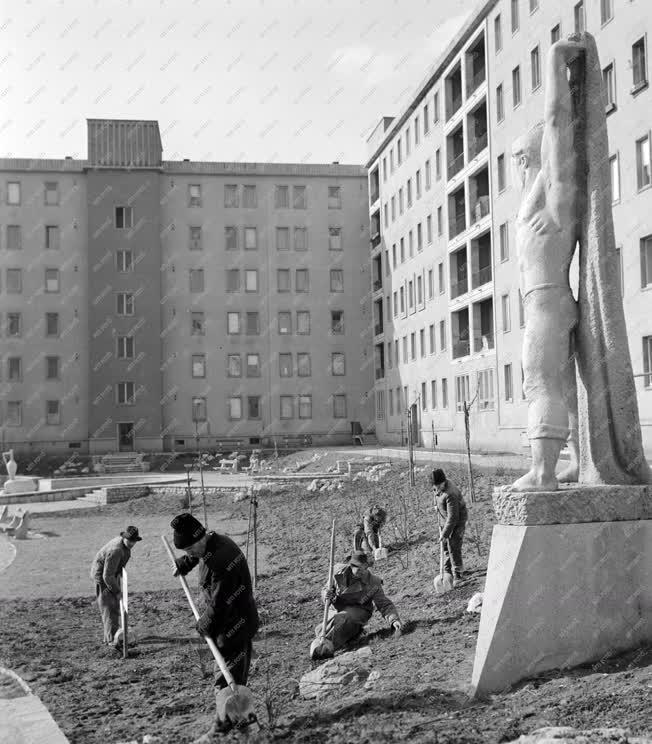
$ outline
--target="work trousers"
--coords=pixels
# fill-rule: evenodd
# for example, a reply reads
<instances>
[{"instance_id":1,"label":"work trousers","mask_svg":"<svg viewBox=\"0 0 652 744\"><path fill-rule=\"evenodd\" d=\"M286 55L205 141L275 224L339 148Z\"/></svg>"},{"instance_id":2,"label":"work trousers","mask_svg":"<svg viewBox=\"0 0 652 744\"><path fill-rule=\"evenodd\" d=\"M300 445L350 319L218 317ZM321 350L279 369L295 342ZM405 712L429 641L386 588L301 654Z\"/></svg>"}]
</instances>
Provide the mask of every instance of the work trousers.
<instances>
[{"instance_id":1,"label":"work trousers","mask_svg":"<svg viewBox=\"0 0 652 744\"><path fill-rule=\"evenodd\" d=\"M245 645L232 649L219 649L236 684L246 686L248 678L251 661L252 651L252 641L248 640ZM218 662L214 662L215 678L215 685L218 690L226 688L228 685L221 672L217 663Z\"/></svg>"},{"instance_id":2,"label":"work trousers","mask_svg":"<svg viewBox=\"0 0 652 744\"><path fill-rule=\"evenodd\" d=\"M120 597L109 590L105 584L96 583L96 599L101 614L104 631L104 643L112 643L115 633L119 628L121 623L120 618Z\"/></svg>"},{"instance_id":3,"label":"work trousers","mask_svg":"<svg viewBox=\"0 0 652 744\"><path fill-rule=\"evenodd\" d=\"M333 643L334 650L341 648L347 643L355 639L361 632L369 617L369 613L361 607L351 606L340 611L330 608L325 637ZM322 634L322 625L321 623L315 627L315 635L319 638Z\"/></svg>"},{"instance_id":4,"label":"work trousers","mask_svg":"<svg viewBox=\"0 0 652 744\"><path fill-rule=\"evenodd\" d=\"M455 577L460 575L463 569L462 548L465 530L465 525L458 525L451 533L447 541L444 541L444 554L445 558L444 569L446 572L450 573Z\"/></svg>"}]
</instances>

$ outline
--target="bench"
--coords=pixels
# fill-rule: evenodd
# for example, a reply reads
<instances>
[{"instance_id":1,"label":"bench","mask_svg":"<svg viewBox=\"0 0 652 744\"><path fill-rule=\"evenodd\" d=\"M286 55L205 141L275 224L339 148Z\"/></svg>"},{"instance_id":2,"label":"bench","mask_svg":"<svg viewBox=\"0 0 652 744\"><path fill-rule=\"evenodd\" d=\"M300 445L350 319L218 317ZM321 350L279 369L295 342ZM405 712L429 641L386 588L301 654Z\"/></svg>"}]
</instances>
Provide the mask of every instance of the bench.
<instances>
[{"instance_id":1,"label":"bench","mask_svg":"<svg viewBox=\"0 0 652 744\"><path fill-rule=\"evenodd\" d=\"M227 449L234 450L243 447L245 443L244 440L237 438L225 438L215 441L213 446L217 449Z\"/></svg>"},{"instance_id":2,"label":"bench","mask_svg":"<svg viewBox=\"0 0 652 744\"><path fill-rule=\"evenodd\" d=\"M220 469L219 467L219 472L223 473L228 472L237 473L239 468L238 454L236 451L235 457L230 459L224 458L219 461Z\"/></svg>"},{"instance_id":3,"label":"bench","mask_svg":"<svg viewBox=\"0 0 652 744\"><path fill-rule=\"evenodd\" d=\"M287 436L282 438L283 447L287 449L292 448L308 447L312 446L312 437L309 433L305 435Z\"/></svg>"}]
</instances>

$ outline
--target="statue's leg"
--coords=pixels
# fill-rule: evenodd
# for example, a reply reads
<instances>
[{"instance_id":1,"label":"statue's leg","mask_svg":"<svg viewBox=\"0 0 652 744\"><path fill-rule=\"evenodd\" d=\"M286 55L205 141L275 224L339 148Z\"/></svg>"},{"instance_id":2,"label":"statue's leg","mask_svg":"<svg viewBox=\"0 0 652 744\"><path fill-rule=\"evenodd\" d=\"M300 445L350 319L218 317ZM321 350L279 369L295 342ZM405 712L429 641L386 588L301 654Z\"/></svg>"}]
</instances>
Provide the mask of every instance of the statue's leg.
<instances>
[{"instance_id":1,"label":"statue's leg","mask_svg":"<svg viewBox=\"0 0 652 744\"><path fill-rule=\"evenodd\" d=\"M570 331L569 357L563 373L563 380L564 396L568 410L569 426L570 433L567 442L570 457L568 465L558 473L557 478L559 482L574 483L579 480L579 440L578 417L577 386L575 351L574 329Z\"/></svg>"}]
</instances>

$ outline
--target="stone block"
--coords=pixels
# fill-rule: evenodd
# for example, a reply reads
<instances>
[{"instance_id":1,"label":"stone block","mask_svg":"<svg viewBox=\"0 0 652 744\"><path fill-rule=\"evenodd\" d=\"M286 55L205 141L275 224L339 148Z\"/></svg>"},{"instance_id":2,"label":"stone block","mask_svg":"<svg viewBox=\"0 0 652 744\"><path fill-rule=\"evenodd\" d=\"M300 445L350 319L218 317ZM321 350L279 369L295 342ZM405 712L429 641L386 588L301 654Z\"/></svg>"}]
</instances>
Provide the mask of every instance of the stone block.
<instances>
[{"instance_id":1,"label":"stone block","mask_svg":"<svg viewBox=\"0 0 652 744\"><path fill-rule=\"evenodd\" d=\"M363 647L354 651L342 653L302 676L300 682L300 695L306 699L318 699L362 686L370 677L372 653L370 647Z\"/></svg>"},{"instance_id":2,"label":"stone block","mask_svg":"<svg viewBox=\"0 0 652 744\"><path fill-rule=\"evenodd\" d=\"M579 730L569 727L545 727L521 736L509 744L652 744L652 737L646 736L640 737L631 735L630 730L619 728L604 728L584 730Z\"/></svg>"}]
</instances>

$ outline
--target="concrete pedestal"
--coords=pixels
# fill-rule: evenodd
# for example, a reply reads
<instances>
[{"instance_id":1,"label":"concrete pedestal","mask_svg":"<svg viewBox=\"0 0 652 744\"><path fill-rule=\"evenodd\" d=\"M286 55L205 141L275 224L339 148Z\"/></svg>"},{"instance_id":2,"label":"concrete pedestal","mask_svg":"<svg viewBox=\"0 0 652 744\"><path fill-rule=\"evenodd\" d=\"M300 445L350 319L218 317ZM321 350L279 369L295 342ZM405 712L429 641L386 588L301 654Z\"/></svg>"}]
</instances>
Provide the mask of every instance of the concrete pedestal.
<instances>
[{"instance_id":1,"label":"concrete pedestal","mask_svg":"<svg viewBox=\"0 0 652 744\"><path fill-rule=\"evenodd\" d=\"M497 489L494 502L500 523L494 527L472 679L472 694L479 696L504 690L520 680L551 669L570 667L589 662L652 642L652 496L648 486L626 488L627 496L621 503L624 519L618 519L618 492L625 487L573 488L547 494L513 494ZM592 510L577 510L577 503L591 502Z\"/></svg>"},{"instance_id":2,"label":"concrete pedestal","mask_svg":"<svg viewBox=\"0 0 652 744\"><path fill-rule=\"evenodd\" d=\"M39 487L38 482L38 478L34 478L26 476L18 476L14 479L6 480L3 485L2 491L0 491L1 495L8 495L38 491Z\"/></svg>"}]
</instances>

